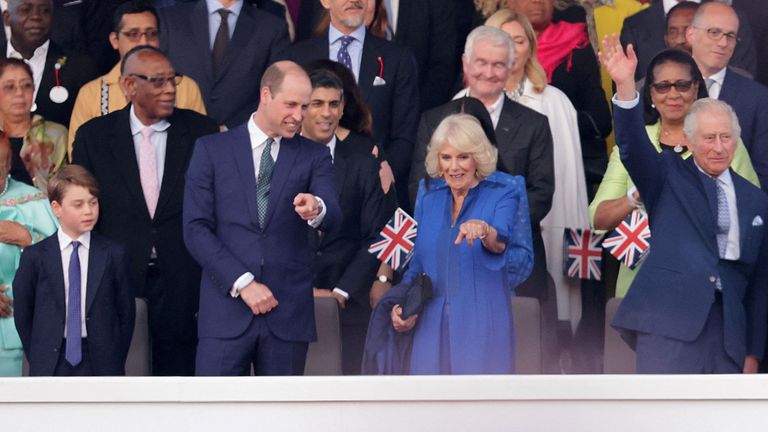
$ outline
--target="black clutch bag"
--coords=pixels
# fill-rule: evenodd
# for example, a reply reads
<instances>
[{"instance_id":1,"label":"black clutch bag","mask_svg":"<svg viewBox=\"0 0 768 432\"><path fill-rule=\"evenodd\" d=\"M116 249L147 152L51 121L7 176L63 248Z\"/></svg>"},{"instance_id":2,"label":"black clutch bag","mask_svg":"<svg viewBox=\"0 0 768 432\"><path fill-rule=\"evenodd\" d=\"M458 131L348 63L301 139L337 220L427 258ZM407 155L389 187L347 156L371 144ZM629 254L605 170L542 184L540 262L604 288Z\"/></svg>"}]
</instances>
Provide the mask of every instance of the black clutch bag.
<instances>
[{"instance_id":1,"label":"black clutch bag","mask_svg":"<svg viewBox=\"0 0 768 432\"><path fill-rule=\"evenodd\" d=\"M403 308L402 319L405 319L414 314L419 314L423 309L426 302L432 298L433 294L433 290L431 278L424 273L419 273L407 289L406 298L402 307Z\"/></svg>"}]
</instances>

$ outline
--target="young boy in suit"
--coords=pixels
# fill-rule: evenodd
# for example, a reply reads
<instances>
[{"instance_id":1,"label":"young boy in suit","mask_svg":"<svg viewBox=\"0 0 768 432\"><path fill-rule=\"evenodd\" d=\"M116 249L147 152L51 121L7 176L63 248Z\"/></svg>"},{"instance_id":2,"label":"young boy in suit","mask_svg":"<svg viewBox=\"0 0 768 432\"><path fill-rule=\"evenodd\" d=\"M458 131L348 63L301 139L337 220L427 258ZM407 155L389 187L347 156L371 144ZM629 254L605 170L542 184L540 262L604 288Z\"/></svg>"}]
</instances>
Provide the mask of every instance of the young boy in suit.
<instances>
[{"instance_id":1,"label":"young boy in suit","mask_svg":"<svg viewBox=\"0 0 768 432\"><path fill-rule=\"evenodd\" d=\"M80 165L70 165L60 170L49 182L48 193L52 209L61 224L56 234L24 250L14 282L15 298L14 309L15 323L33 376L69 376L124 375L126 359L133 331L135 312L135 303L128 277L128 260L124 247L92 232L99 215L98 186L94 177Z\"/></svg>"}]
</instances>

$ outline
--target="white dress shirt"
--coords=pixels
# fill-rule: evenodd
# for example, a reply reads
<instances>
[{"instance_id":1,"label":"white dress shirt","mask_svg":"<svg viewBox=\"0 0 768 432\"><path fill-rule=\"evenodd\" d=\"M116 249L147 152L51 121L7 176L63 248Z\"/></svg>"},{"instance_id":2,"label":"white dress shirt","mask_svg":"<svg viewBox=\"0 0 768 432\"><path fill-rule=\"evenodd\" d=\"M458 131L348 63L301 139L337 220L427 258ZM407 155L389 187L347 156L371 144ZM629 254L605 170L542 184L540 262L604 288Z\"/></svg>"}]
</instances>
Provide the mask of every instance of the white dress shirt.
<instances>
[{"instance_id":1,"label":"white dress shirt","mask_svg":"<svg viewBox=\"0 0 768 432\"><path fill-rule=\"evenodd\" d=\"M362 25L350 34L354 39L347 47L347 50L350 55L353 73L357 82L359 81L360 68L362 57L363 46L366 34L366 27ZM337 61L338 53L341 47L341 38L345 35L331 24L329 28L328 38L329 48L329 60Z\"/></svg>"},{"instance_id":2,"label":"white dress shirt","mask_svg":"<svg viewBox=\"0 0 768 432\"><path fill-rule=\"evenodd\" d=\"M7 44L6 57L20 59L26 62L32 70L33 74L34 88L33 101L36 100L38 91L41 83L50 42L50 40L46 40L42 45L35 49L34 53L30 59L24 59L21 53L17 51L12 45L9 38Z\"/></svg>"},{"instance_id":3,"label":"white dress shirt","mask_svg":"<svg viewBox=\"0 0 768 432\"><path fill-rule=\"evenodd\" d=\"M727 67L722 69L714 74L708 77L704 77L706 81L708 79L712 80L712 83L709 85L708 90L709 97L715 99L719 99L720 92L721 92L724 79L727 71Z\"/></svg>"},{"instance_id":4,"label":"white dress shirt","mask_svg":"<svg viewBox=\"0 0 768 432\"><path fill-rule=\"evenodd\" d=\"M489 106L485 106L491 118L495 130L498 124L504 103L505 94L506 93L502 92L497 99L493 104ZM452 99L455 100L465 97L471 97L470 89L467 87L456 94Z\"/></svg>"},{"instance_id":5,"label":"white dress shirt","mask_svg":"<svg viewBox=\"0 0 768 432\"><path fill-rule=\"evenodd\" d=\"M151 125L144 125L138 118L135 113L133 104L129 115L131 132L137 161L140 161L140 148L143 138L141 133L144 127L149 127L155 130L150 138L150 142L154 146L156 159L158 186L161 186L164 172L165 159L167 147L167 130L171 124L166 120L162 120Z\"/></svg>"},{"instance_id":6,"label":"white dress shirt","mask_svg":"<svg viewBox=\"0 0 768 432\"><path fill-rule=\"evenodd\" d=\"M77 240L81 243L78 249L78 255L80 263L81 273L80 279L81 279L80 297L81 307L81 333L83 338L87 337L86 320L85 321L86 309L86 296L88 268L88 263L91 235L89 231L80 236ZM72 244L73 239L66 234L59 227L57 234L60 248L64 281L65 297L65 313L68 313L69 297L69 266L73 249ZM65 317L64 337L66 337L67 331L67 320Z\"/></svg>"},{"instance_id":7,"label":"white dress shirt","mask_svg":"<svg viewBox=\"0 0 768 432\"><path fill-rule=\"evenodd\" d=\"M217 10L222 9L226 9L230 12L227 16L227 20L230 40L231 40L234 32L237 20L243 6L243 1L239 0L229 7L225 8L222 5L218 0L206 0L206 4L208 13L209 45L212 51L215 40L215 38L221 23L221 17Z\"/></svg>"}]
</instances>

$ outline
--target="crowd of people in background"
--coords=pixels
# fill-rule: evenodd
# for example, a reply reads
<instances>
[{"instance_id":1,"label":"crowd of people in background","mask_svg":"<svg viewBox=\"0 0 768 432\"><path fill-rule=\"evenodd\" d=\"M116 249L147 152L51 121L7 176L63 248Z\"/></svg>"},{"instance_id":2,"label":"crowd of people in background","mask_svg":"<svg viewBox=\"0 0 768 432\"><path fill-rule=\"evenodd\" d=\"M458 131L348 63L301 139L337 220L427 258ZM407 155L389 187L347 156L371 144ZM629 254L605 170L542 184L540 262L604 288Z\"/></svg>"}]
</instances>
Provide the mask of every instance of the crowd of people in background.
<instances>
[{"instance_id":1,"label":"crowd of people in background","mask_svg":"<svg viewBox=\"0 0 768 432\"><path fill-rule=\"evenodd\" d=\"M768 244L763 227L768 218L768 200L759 189L768 182L768 56L765 45L768 5L738 0L354 0L1 0L5 49L0 56L0 376L20 376L25 356L31 375L122 375L134 322L134 297L147 300L152 375L302 375L309 343L315 340L314 297L332 297L339 306L343 373L454 374L513 373L516 346L511 304L513 296L533 297L541 303L543 373L600 373L606 299L624 298L613 324L637 355L637 372L670 373L757 372L763 360L768 327ZM639 264L630 266L603 253L601 281L573 278L566 266L567 231L607 233L638 213L649 219L651 246ZM414 217L419 229L407 269L394 269L367 251L398 208ZM410 292L429 281L433 296L414 314L407 305Z\"/></svg>"}]
</instances>

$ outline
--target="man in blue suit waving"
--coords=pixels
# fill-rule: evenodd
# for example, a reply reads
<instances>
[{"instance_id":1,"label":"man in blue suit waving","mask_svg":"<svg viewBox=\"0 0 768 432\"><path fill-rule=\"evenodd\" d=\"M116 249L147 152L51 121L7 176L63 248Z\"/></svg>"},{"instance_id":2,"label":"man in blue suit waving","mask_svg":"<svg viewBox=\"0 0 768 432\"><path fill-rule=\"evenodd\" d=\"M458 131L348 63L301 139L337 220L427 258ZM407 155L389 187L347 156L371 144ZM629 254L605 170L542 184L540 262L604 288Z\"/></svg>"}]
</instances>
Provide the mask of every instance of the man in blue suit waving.
<instances>
[{"instance_id":1,"label":"man in blue suit waving","mask_svg":"<svg viewBox=\"0 0 768 432\"><path fill-rule=\"evenodd\" d=\"M303 372L308 343L316 338L312 290L312 256L308 241L308 229L333 230L342 220L336 197L331 156L325 147L296 135L310 100L311 84L305 72L295 63L284 61L271 65L262 76L259 107L247 123L224 132L199 139L188 169L184 201L184 239L190 252L203 268L198 321L199 337L196 365L196 375L247 375L253 365L256 375L298 375Z\"/></svg>"},{"instance_id":2,"label":"man in blue suit waving","mask_svg":"<svg viewBox=\"0 0 768 432\"><path fill-rule=\"evenodd\" d=\"M694 157L684 160L673 154L657 153L644 133L642 112L634 83L634 74L637 58L630 44L625 55L618 41L605 39L600 57L617 87L614 104L616 138L623 162L644 200L653 234L648 258L622 303L612 324L636 350L638 373L725 373L756 372L765 349L768 290L768 241L765 224L768 220L768 196L729 168L741 132L736 115L728 104L708 97L696 101L685 119L684 130Z\"/></svg>"}]
</instances>

